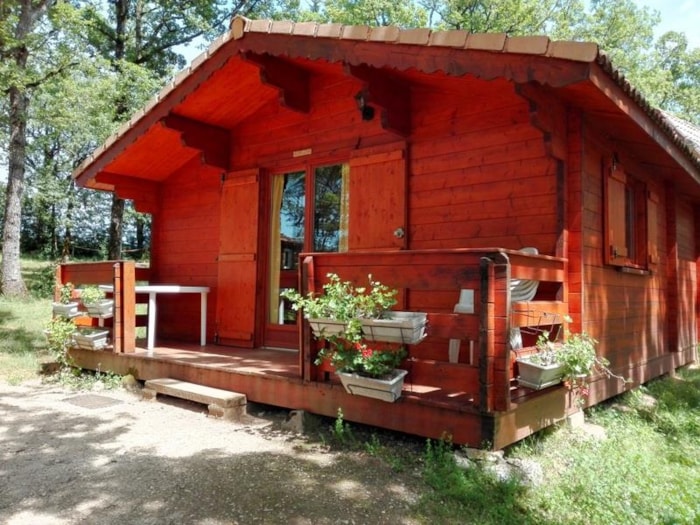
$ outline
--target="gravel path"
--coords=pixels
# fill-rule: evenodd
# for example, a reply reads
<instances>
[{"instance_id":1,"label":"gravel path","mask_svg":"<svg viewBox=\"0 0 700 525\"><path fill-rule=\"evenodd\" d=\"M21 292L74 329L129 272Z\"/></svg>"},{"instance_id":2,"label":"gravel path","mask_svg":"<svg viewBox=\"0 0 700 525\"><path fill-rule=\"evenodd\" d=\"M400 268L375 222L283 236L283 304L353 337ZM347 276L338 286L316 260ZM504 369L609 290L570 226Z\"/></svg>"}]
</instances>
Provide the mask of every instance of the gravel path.
<instances>
[{"instance_id":1,"label":"gravel path","mask_svg":"<svg viewBox=\"0 0 700 525\"><path fill-rule=\"evenodd\" d=\"M0 525L136 524L379 524L412 524L419 483L415 471L398 475L383 462L362 453L330 452L302 437L279 429L285 413L261 407L254 408L247 424L237 424L207 417L199 408L179 402L146 402L126 391L74 392L56 386L33 383L13 387L0 382Z\"/></svg>"}]
</instances>

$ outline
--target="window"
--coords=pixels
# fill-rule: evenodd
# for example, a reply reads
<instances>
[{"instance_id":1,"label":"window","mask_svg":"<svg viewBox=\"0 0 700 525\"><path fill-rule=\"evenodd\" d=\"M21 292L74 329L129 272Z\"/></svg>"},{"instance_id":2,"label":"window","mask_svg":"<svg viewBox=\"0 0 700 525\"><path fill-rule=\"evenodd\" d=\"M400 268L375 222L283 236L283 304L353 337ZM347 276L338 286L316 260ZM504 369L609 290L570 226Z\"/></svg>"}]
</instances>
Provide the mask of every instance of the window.
<instances>
[{"instance_id":1,"label":"window","mask_svg":"<svg viewBox=\"0 0 700 525\"><path fill-rule=\"evenodd\" d=\"M643 269L656 262L657 224L657 197L648 190L646 184L630 175L613 155L613 160L604 167L605 193L605 262L613 266Z\"/></svg>"},{"instance_id":2,"label":"window","mask_svg":"<svg viewBox=\"0 0 700 525\"><path fill-rule=\"evenodd\" d=\"M268 323L296 325L296 314L279 295L282 290L296 287L299 256L300 252L347 252L348 200L348 164L334 164L330 165L307 167L306 169L273 175L271 197L271 232Z\"/></svg>"}]
</instances>

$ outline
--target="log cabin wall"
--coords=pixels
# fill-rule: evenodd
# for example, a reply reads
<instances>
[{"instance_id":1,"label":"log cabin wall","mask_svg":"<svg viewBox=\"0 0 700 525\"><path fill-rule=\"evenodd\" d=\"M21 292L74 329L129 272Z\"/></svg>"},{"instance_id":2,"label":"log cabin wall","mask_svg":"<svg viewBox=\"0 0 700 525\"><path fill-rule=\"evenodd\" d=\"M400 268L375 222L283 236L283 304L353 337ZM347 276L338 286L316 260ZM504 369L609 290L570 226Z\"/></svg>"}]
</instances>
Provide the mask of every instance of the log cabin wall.
<instances>
[{"instance_id":1,"label":"log cabin wall","mask_svg":"<svg viewBox=\"0 0 700 525\"><path fill-rule=\"evenodd\" d=\"M220 171L203 164L199 158L195 158L162 183L159 210L153 217L154 238L152 260L153 273L151 277L153 282L197 286L209 286L213 293L209 294L208 311L213 313L216 302L217 260L219 248L219 200L221 181ZM169 295L163 294L158 297L158 336L196 341L199 329L199 294L189 294ZM208 338L212 338L214 318L210 313L208 317Z\"/></svg>"},{"instance_id":2,"label":"log cabin wall","mask_svg":"<svg viewBox=\"0 0 700 525\"><path fill-rule=\"evenodd\" d=\"M446 88L416 88L413 93L413 131L410 170L409 216L411 249L497 246L512 249L534 246L543 254L555 255L559 233L557 229L557 162L547 153L542 132L530 123L530 109L527 101L516 95L514 85L503 80L487 82L466 77L447 81Z\"/></svg>"},{"instance_id":3,"label":"log cabin wall","mask_svg":"<svg viewBox=\"0 0 700 525\"><path fill-rule=\"evenodd\" d=\"M612 369L636 382L643 381L670 370L671 364L670 354L684 345L693 345L697 342L695 300L697 296L693 212L689 205L677 202L678 195L675 189L666 185L652 170L638 163L622 149L616 147L615 142L589 118L584 117L581 170L583 194L582 249L582 329L599 340L599 352L610 360ZM623 166L626 173L644 187L648 200L643 208L649 220L637 233L647 236L645 269L631 270L616 267L606 262L606 187L606 180L612 159ZM596 402L619 392L622 387L616 382L609 381L592 389L591 401ZM617 202L610 205L625 208L625 202Z\"/></svg>"},{"instance_id":4,"label":"log cabin wall","mask_svg":"<svg viewBox=\"0 0 700 525\"><path fill-rule=\"evenodd\" d=\"M678 250L678 270L677 275L678 299L678 329L677 350L687 350L696 347L698 342L697 323L697 308L698 286L696 257L697 253L694 211L690 203L681 200L676 209L676 215Z\"/></svg>"}]
</instances>

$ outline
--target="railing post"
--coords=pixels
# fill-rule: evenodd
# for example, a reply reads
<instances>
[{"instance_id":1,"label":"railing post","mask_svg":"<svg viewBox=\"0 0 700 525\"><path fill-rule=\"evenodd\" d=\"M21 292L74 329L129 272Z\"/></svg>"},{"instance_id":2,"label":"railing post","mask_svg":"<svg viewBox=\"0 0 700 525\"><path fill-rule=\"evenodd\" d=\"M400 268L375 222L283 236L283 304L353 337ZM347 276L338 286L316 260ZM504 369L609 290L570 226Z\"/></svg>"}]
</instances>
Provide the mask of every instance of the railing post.
<instances>
[{"instance_id":1,"label":"railing post","mask_svg":"<svg viewBox=\"0 0 700 525\"><path fill-rule=\"evenodd\" d=\"M298 312L301 317L300 322L300 332L299 351L300 366L303 380L308 381L317 380L316 374L313 367L313 363L315 357L312 353L313 343L309 326L307 320L302 316L302 312ZM300 267L300 287L299 292L304 295L311 291L315 282L314 267L314 260L312 256L307 256L303 258Z\"/></svg>"},{"instance_id":2,"label":"railing post","mask_svg":"<svg viewBox=\"0 0 700 525\"><path fill-rule=\"evenodd\" d=\"M114 313L113 336L114 353L131 353L135 351L135 263L131 261L120 261L114 264L114 278L113 282L114 292Z\"/></svg>"}]
</instances>

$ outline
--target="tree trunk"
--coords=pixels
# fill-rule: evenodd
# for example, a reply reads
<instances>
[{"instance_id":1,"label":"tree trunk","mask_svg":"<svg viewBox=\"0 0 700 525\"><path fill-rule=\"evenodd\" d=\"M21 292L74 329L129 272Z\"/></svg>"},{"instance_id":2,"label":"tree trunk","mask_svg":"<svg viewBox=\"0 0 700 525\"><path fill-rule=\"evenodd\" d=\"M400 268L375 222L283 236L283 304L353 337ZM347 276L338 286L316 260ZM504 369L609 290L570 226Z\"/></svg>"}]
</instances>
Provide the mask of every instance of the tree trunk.
<instances>
[{"instance_id":1,"label":"tree trunk","mask_svg":"<svg viewBox=\"0 0 700 525\"><path fill-rule=\"evenodd\" d=\"M7 296L26 296L27 290L21 275L20 262L20 244L22 205L22 195L24 187L26 138L26 124L28 101L27 96L16 87L12 87L9 91L10 108L10 133L8 182L6 192L6 205L3 231L2 260L2 280L0 284L0 291Z\"/></svg>"},{"instance_id":2,"label":"tree trunk","mask_svg":"<svg viewBox=\"0 0 700 525\"><path fill-rule=\"evenodd\" d=\"M124 200L118 197L116 193L113 193L112 198L111 216L109 232L108 249L108 260L119 260L122 256L122 244L123 220L125 204Z\"/></svg>"},{"instance_id":3,"label":"tree trunk","mask_svg":"<svg viewBox=\"0 0 700 525\"><path fill-rule=\"evenodd\" d=\"M124 200L119 198L115 192L112 196L112 202L108 242L108 260L118 260L122 258L122 245L123 223L125 204ZM117 73L121 73L122 64L119 62L125 58L127 23L129 14L128 10L129 4L129 0L115 0L115 6L116 24L115 31L113 68ZM116 105L116 109L115 114L118 121L124 119L128 111L126 101L121 97L115 101Z\"/></svg>"},{"instance_id":4,"label":"tree trunk","mask_svg":"<svg viewBox=\"0 0 700 525\"><path fill-rule=\"evenodd\" d=\"M0 293L9 296L23 296L27 294L27 289L21 275L20 254L21 221L22 213L22 196L24 188L25 168L27 138L26 133L29 99L24 85L13 83L7 90L9 101L9 121L10 141L8 151L9 166L5 213L2 240L2 263L0 269ZM35 24L46 11L47 1L22 0L19 5L13 37L16 43L10 48L5 47L5 42L0 37L0 56L10 57L17 72L22 74L26 71L29 52L26 42ZM2 9L0 13L5 17L10 15L11 11Z\"/></svg>"}]
</instances>

